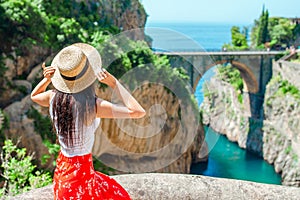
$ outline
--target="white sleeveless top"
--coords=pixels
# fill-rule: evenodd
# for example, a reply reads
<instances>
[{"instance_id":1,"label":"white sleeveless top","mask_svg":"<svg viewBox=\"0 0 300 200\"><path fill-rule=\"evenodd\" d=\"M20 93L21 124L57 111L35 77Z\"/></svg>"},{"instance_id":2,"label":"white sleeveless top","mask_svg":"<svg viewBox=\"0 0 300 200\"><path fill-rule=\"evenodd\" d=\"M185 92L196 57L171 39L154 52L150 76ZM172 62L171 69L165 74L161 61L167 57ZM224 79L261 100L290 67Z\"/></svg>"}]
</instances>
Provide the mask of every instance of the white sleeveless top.
<instances>
[{"instance_id":1,"label":"white sleeveless top","mask_svg":"<svg viewBox=\"0 0 300 200\"><path fill-rule=\"evenodd\" d=\"M83 125L83 134L80 134L80 138L75 140L73 146L69 147L63 142L64 140L63 136L56 134L58 135L58 139L61 149L60 149L63 154L67 157L81 156L84 155L91 153L94 142L95 132L98 127L100 123L100 118L95 118L95 120L91 123L92 124L87 126ZM52 103L54 95L53 96L50 102L49 110L51 118L54 122L53 116L52 109ZM75 134L76 138L78 138L77 136L79 133L77 126L78 126L77 119L76 120L76 126L75 124L76 129ZM55 125L56 133L57 131L57 125Z\"/></svg>"}]
</instances>

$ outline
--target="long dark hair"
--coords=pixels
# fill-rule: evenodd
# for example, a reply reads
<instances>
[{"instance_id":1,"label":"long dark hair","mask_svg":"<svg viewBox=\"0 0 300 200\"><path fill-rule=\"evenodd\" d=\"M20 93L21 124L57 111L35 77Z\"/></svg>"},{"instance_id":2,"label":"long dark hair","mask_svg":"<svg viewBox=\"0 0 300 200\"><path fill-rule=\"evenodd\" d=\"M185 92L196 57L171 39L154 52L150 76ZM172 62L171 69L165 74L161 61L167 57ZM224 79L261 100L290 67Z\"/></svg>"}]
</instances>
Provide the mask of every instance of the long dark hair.
<instances>
[{"instance_id":1,"label":"long dark hair","mask_svg":"<svg viewBox=\"0 0 300 200\"><path fill-rule=\"evenodd\" d=\"M53 123L56 127L58 136L62 136L64 144L71 148L74 144L80 142L80 138L82 137L83 131L83 125L89 125L95 119L96 115L96 97L94 88L94 84L84 90L78 93L64 93L57 90L53 99L52 106ZM78 135L76 136L74 131L78 131Z\"/></svg>"}]
</instances>

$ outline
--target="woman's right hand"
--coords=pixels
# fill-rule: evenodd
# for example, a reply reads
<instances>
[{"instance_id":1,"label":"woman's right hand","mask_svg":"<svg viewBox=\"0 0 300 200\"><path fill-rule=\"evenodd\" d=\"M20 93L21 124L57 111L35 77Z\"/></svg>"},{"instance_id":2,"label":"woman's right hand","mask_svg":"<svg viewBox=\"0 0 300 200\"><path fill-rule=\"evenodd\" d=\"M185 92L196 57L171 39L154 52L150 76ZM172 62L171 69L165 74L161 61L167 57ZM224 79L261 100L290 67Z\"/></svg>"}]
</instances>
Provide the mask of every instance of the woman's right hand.
<instances>
[{"instance_id":1,"label":"woman's right hand","mask_svg":"<svg viewBox=\"0 0 300 200\"><path fill-rule=\"evenodd\" d=\"M96 74L97 78L98 78L99 82L103 83L111 87L112 88L114 88L115 87L117 83L117 79L106 70L107 69L101 68L101 71Z\"/></svg>"}]
</instances>

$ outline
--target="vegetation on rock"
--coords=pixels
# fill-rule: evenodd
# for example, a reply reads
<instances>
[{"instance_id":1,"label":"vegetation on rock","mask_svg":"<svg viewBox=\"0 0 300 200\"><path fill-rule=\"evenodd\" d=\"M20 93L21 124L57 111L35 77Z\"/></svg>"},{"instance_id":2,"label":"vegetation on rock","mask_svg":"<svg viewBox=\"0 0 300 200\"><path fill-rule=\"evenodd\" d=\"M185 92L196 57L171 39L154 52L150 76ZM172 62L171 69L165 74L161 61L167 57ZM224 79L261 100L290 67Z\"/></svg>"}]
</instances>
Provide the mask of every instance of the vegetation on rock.
<instances>
[{"instance_id":1,"label":"vegetation on rock","mask_svg":"<svg viewBox=\"0 0 300 200\"><path fill-rule=\"evenodd\" d=\"M299 177L299 151L296 150L299 145L299 114L300 92L298 88L290 83L289 80L284 80L280 73L271 79L266 90L266 95L264 103L264 116L265 116L263 129L264 133L263 137L264 141L264 159L271 163L273 163L276 171L282 173L282 183L285 185L300 187ZM275 144L276 148L273 148Z\"/></svg>"},{"instance_id":2,"label":"vegetation on rock","mask_svg":"<svg viewBox=\"0 0 300 200\"><path fill-rule=\"evenodd\" d=\"M298 52L295 57L296 58L292 58L291 61L291 62L300 63L300 55Z\"/></svg>"},{"instance_id":3,"label":"vegetation on rock","mask_svg":"<svg viewBox=\"0 0 300 200\"><path fill-rule=\"evenodd\" d=\"M13 144L11 140L6 140L2 148L1 159L1 165L2 171L1 175L4 179L4 186L0 190L0 197L2 198L6 196L13 196L22 193L31 189L36 188L42 187L52 183L52 179L49 172L43 172L36 170L36 166L32 162L34 157L26 154L26 148L17 148L17 146Z\"/></svg>"},{"instance_id":4,"label":"vegetation on rock","mask_svg":"<svg viewBox=\"0 0 300 200\"><path fill-rule=\"evenodd\" d=\"M243 100L243 80L238 69L234 68L231 64L224 65L226 66L219 65L217 69L221 79L222 80L229 83L234 87L238 97L239 102L242 104Z\"/></svg>"}]
</instances>

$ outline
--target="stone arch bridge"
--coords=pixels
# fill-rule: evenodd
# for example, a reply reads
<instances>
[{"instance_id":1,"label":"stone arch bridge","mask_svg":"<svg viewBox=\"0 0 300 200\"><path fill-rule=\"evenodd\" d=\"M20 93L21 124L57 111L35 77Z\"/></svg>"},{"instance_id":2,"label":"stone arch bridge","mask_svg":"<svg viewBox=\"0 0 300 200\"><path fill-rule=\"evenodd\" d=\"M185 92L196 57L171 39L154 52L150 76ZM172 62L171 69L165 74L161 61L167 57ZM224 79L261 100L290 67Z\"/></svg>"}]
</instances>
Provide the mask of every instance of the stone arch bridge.
<instances>
[{"instance_id":1,"label":"stone arch bridge","mask_svg":"<svg viewBox=\"0 0 300 200\"><path fill-rule=\"evenodd\" d=\"M159 52L155 53L161 55L166 55L169 59L172 65L173 66L184 67L187 71L190 77L191 86L195 89L203 74L211 68L218 64L231 63L233 67L237 68L239 70L244 83L244 92L243 90L244 103L249 112L249 117L260 119L263 117L262 105L266 86L272 76L272 63L276 55L282 54L282 51L228 51L224 52Z\"/></svg>"}]
</instances>

